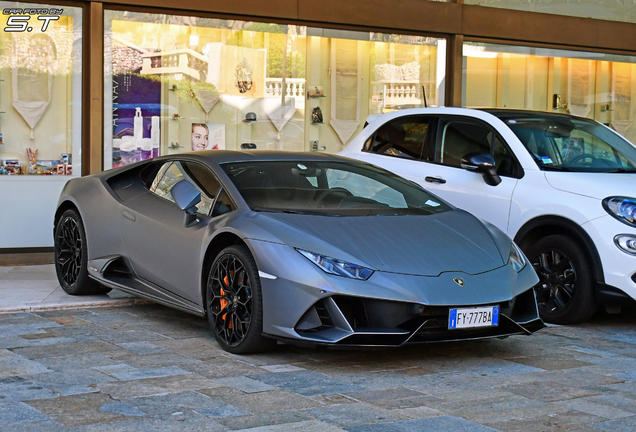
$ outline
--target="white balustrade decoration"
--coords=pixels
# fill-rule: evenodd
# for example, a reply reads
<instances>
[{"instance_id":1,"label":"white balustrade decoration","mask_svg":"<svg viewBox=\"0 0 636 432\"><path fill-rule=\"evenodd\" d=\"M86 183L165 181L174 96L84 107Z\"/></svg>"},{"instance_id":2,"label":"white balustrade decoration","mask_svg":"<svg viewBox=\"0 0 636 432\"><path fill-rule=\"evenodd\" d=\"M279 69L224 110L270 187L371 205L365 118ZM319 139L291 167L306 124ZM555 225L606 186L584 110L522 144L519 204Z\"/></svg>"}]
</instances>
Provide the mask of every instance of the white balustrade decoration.
<instances>
[{"instance_id":1,"label":"white balustrade decoration","mask_svg":"<svg viewBox=\"0 0 636 432\"><path fill-rule=\"evenodd\" d=\"M304 106L304 102L306 97L305 90L305 79L293 78L289 78L284 81L286 81L285 98L295 98L297 103L296 106L299 107ZM265 78L265 97L272 98L282 98L282 78Z\"/></svg>"},{"instance_id":2,"label":"white balustrade decoration","mask_svg":"<svg viewBox=\"0 0 636 432\"><path fill-rule=\"evenodd\" d=\"M382 80L373 82L374 94L382 94L384 101L384 107L389 107L401 105L408 105L412 104L417 105L422 103L420 82L415 80L411 81L392 81Z\"/></svg>"}]
</instances>

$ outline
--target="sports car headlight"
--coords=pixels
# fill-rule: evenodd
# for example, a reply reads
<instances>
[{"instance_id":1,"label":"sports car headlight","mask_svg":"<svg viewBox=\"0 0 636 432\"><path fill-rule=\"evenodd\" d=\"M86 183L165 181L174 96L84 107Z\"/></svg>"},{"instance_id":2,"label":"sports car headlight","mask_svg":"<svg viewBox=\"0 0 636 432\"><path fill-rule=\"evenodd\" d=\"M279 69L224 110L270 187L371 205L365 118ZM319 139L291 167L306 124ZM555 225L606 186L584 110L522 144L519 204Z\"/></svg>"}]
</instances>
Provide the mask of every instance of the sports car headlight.
<instances>
[{"instance_id":1,"label":"sports car headlight","mask_svg":"<svg viewBox=\"0 0 636 432\"><path fill-rule=\"evenodd\" d=\"M508 262L508 264L511 265L516 272L520 272L525 266L527 262L524 254L514 242L512 242Z\"/></svg>"},{"instance_id":2,"label":"sports car headlight","mask_svg":"<svg viewBox=\"0 0 636 432\"><path fill-rule=\"evenodd\" d=\"M612 216L622 222L633 227L636 227L636 198L620 197L608 197L603 200L602 204L604 209Z\"/></svg>"},{"instance_id":3,"label":"sports car headlight","mask_svg":"<svg viewBox=\"0 0 636 432\"><path fill-rule=\"evenodd\" d=\"M373 270L351 263L342 261L334 258L311 252L299 249L295 249L301 254L311 261L327 273L361 280L366 280L373 274Z\"/></svg>"}]
</instances>

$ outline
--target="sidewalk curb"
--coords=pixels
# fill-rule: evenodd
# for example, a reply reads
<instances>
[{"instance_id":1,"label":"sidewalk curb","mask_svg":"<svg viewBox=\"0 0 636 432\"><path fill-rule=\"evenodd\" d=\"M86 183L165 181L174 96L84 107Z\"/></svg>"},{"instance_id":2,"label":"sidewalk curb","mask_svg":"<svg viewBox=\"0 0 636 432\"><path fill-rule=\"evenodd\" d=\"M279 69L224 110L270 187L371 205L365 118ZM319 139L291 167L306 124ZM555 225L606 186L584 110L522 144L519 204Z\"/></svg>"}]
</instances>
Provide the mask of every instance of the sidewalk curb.
<instances>
[{"instance_id":1,"label":"sidewalk curb","mask_svg":"<svg viewBox=\"0 0 636 432\"><path fill-rule=\"evenodd\" d=\"M80 309L104 307L120 307L138 305L151 304L156 302L147 299L137 298L122 298L120 299L99 300L88 302L58 303L37 304L16 306L0 307L0 314L19 313L24 313L71 309Z\"/></svg>"}]
</instances>

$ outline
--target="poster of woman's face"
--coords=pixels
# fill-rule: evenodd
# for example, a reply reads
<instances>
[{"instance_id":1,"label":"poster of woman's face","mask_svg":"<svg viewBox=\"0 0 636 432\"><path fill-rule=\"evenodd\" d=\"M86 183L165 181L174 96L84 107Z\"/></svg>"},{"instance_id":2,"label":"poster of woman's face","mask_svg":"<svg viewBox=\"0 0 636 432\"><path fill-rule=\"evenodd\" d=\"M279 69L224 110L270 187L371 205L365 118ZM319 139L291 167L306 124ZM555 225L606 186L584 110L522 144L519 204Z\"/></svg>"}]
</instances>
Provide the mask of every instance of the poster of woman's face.
<instances>
[{"instance_id":1,"label":"poster of woman's face","mask_svg":"<svg viewBox=\"0 0 636 432\"><path fill-rule=\"evenodd\" d=\"M211 149L209 141L209 130L208 126L204 123L192 123L192 130L191 141L192 151L207 150Z\"/></svg>"}]
</instances>

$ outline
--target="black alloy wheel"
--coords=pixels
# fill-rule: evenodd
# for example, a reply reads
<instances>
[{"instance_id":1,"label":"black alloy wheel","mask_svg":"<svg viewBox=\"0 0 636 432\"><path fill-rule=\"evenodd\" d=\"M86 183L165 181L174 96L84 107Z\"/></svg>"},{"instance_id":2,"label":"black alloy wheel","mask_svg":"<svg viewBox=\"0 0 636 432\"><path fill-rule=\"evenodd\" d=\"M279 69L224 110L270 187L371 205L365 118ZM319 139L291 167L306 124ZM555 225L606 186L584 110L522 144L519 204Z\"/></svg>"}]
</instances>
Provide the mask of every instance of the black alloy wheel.
<instances>
[{"instance_id":1,"label":"black alloy wheel","mask_svg":"<svg viewBox=\"0 0 636 432\"><path fill-rule=\"evenodd\" d=\"M58 220L54 232L54 253L56 274L60 285L67 294L75 295L105 294L112 289L102 287L96 282L89 278L87 267L87 250L85 230L79 214L75 210L71 209L64 212Z\"/></svg>"},{"instance_id":2,"label":"black alloy wheel","mask_svg":"<svg viewBox=\"0 0 636 432\"><path fill-rule=\"evenodd\" d=\"M266 351L277 345L275 340L267 338L262 335L262 320L263 314L260 281L254 260L246 246L229 246L219 254L211 266L206 289L206 300L208 320L216 340L223 349L232 353L243 354Z\"/></svg>"},{"instance_id":3,"label":"black alloy wheel","mask_svg":"<svg viewBox=\"0 0 636 432\"><path fill-rule=\"evenodd\" d=\"M598 307L593 294L593 283L589 260L579 244L566 235L551 235L540 239L528 247L528 256L540 280L535 289L540 316L545 321L558 324L569 324L583 321L591 317Z\"/></svg>"}]
</instances>

